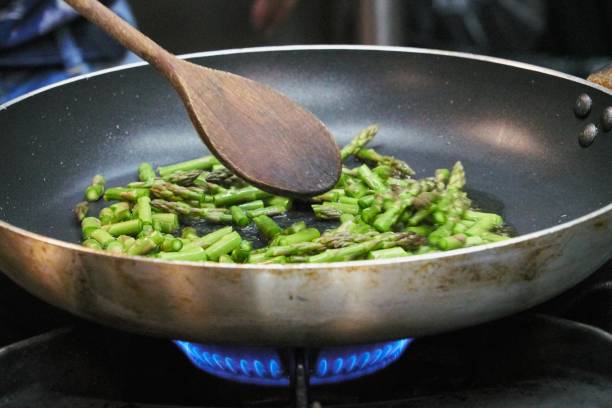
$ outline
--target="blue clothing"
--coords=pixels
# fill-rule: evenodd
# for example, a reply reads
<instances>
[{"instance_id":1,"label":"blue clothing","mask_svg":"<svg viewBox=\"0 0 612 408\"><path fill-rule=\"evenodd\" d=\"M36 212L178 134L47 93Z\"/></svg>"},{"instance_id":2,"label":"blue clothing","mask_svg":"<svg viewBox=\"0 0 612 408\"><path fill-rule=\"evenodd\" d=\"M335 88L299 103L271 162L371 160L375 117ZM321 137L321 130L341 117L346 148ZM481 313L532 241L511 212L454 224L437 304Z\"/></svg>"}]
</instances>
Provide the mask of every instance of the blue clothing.
<instances>
[{"instance_id":1,"label":"blue clothing","mask_svg":"<svg viewBox=\"0 0 612 408\"><path fill-rule=\"evenodd\" d=\"M57 81L117 64L125 58L126 52L124 48L96 27L77 15L72 8L61 0L0 0L0 104L22 94ZM125 0L108 0L102 2L133 25L133 17Z\"/></svg>"}]
</instances>

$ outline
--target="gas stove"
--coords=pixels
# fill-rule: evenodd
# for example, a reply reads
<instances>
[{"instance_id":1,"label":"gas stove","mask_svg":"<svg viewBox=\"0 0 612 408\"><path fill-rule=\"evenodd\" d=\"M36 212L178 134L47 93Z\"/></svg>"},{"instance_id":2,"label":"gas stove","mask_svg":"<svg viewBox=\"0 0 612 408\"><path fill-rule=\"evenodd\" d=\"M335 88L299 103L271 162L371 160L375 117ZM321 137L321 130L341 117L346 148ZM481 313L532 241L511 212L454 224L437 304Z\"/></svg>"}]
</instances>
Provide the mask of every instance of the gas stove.
<instances>
[{"instance_id":1,"label":"gas stove","mask_svg":"<svg viewBox=\"0 0 612 408\"><path fill-rule=\"evenodd\" d=\"M150 338L101 327L64 314L31 297L3 277L0 281L0 368L0 408L70 408L280 407L356 407L377 408L420 407L609 407L612 400L612 261L572 290L535 309L498 321L450 333L416 339L404 339L376 344L314 350L206 345Z\"/></svg>"}]
</instances>

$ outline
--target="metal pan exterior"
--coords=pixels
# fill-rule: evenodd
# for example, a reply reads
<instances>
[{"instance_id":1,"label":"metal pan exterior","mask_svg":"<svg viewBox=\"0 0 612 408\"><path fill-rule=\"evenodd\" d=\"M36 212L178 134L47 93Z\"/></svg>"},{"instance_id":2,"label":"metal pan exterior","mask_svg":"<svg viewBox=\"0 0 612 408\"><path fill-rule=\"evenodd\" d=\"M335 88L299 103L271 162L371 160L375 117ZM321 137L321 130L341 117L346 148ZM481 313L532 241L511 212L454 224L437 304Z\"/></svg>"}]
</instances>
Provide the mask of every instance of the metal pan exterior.
<instances>
[{"instance_id":1,"label":"metal pan exterior","mask_svg":"<svg viewBox=\"0 0 612 408\"><path fill-rule=\"evenodd\" d=\"M476 324L523 310L556 295L586 277L612 255L612 193L604 174L610 174L612 138L601 137L591 149L578 148L577 136L584 123L571 115L574 98L582 91L591 92L596 110L612 102L610 92L577 79L534 67L475 56L425 50L360 47L288 47L211 53L194 56L194 60L268 82L310 108L326 122L343 143L357 129L375 120L390 129L380 139L381 150L403 157L424 174L458 159L465 161L473 192L485 206L503 213L523 236L498 244L438 254L383 261L314 265L269 266L166 263L150 259L113 256L66 243L78 239L78 230L71 222L69 209L81 193L86 174L103 170L115 183L127 179L140 160L177 161L201 148L171 90L145 66L116 70L54 87L4 107L0 119L9 137L4 160L0 162L0 191L5 199L0 208L0 269L29 291L55 305L106 325L158 336L204 342L311 346L365 342L435 333ZM488 73L497 80L485 80Z\"/></svg>"}]
</instances>

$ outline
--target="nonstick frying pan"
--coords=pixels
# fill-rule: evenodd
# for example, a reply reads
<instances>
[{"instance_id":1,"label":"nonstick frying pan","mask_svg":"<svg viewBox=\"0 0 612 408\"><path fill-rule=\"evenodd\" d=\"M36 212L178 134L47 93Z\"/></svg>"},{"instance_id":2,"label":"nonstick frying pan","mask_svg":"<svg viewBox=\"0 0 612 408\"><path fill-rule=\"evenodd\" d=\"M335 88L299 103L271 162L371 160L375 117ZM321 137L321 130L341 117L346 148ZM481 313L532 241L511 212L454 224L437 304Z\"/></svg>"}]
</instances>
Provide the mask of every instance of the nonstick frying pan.
<instances>
[{"instance_id":1,"label":"nonstick frying pan","mask_svg":"<svg viewBox=\"0 0 612 408\"><path fill-rule=\"evenodd\" d=\"M93 174L103 173L113 186L134 178L138 163L146 160L157 165L186 160L206 153L174 91L149 66L140 64L66 81L7 104L0 111L2 158L0 162L0 269L34 295L78 315L114 327L157 336L203 342L312 346L365 342L431 334L481 323L529 308L573 286L603 264L612 254L612 133L601 133L589 148L580 147L577 136L588 122L598 123L604 107L612 105L612 92L587 81L525 64L466 54L402 48L316 46L249 49L189 55L190 60L265 82L312 110L328 125L341 145L364 126L376 121L382 127L374 146L409 162L421 176L461 159L466 167L470 195L482 209L500 212L519 236L500 243L442 253L387 260L303 265L237 265L201 264L112 255L78 246L80 231L71 212ZM593 100L592 113L585 119L576 118L572 110L578 94L587 92Z\"/></svg>"}]
</instances>

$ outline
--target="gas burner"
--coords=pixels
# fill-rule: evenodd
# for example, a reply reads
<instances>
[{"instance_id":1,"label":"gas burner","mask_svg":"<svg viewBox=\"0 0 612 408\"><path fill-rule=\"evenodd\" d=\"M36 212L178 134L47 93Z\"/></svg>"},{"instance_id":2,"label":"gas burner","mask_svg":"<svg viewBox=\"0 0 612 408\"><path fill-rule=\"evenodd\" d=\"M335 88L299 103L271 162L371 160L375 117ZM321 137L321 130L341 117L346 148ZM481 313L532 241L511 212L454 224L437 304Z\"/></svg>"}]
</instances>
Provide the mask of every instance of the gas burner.
<instances>
[{"instance_id":1,"label":"gas burner","mask_svg":"<svg viewBox=\"0 0 612 408\"><path fill-rule=\"evenodd\" d=\"M182 341L175 341L175 343L195 366L210 374L230 380L251 384L281 386L289 386L290 382L289 370L284 364L280 354L275 348L255 347L234 347L206 345ZM396 361L411 343L412 339L403 339L394 341L365 345L325 348L318 351L310 379L310 384L315 385L334 383L358 378L378 371Z\"/></svg>"}]
</instances>

